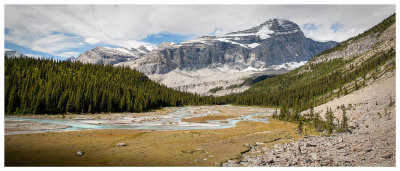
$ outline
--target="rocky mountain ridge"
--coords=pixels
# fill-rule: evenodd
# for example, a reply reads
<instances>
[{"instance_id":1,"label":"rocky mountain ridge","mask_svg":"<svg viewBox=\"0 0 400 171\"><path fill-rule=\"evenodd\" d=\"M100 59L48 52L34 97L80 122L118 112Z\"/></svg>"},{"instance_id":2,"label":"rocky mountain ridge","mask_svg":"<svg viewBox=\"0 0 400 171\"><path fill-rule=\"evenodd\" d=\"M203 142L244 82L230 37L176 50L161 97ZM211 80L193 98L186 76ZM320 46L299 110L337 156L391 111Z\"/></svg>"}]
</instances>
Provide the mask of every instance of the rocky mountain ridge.
<instances>
[{"instance_id":1,"label":"rocky mountain ridge","mask_svg":"<svg viewBox=\"0 0 400 171\"><path fill-rule=\"evenodd\" d=\"M176 69L191 71L209 67L217 67L223 65L234 66L243 69L250 67L259 68L266 68L273 65L279 65L283 63L292 62L308 61L315 55L326 49L331 48L337 44L333 41L325 42L319 42L305 37L299 26L291 21L279 19L272 19L258 26L247 30L229 33L223 36L205 36L175 44L166 45L149 53L143 58L122 63L121 65L132 67L148 75L155 74L165 74Z\"/></svg>"},{"instance_id":2,"label":"rocky mountain ridge","mask_svg":"<svg viewBox=\"0 0 400 171\"><path fill-rule=\"evenodd\" d=\"M203 95L223 95L235 92L242 92L249 87L238 87L234 89L226 88L230 86L240 85L245 78L252 77L259 75L272 75L285 73L303 64L312 58L316 54L334 46L337 42L318 42L305 37L299 26L291 21L280 19L273 19L265 22L258 26L245 30L231 33L221 36L204 36L177 44L166 42L160 45L154 50L139 59L124 62L117 65L128 66L144 73L154 80L173 88ZM221 87L220 91L210 93L210 89ZM219 68L226 68L220 72Z\"/></svg>"},{"instance_id":3,"label":"rocky mountain ridge","mask_svg":"<svg viewBox=\"0 0 400 171\"><path fill-rule=\"evenodd\" d=\"M9 58L16 58L23 57L27 57L26 55L22 54L18 51L17 50L13 50L5 49L4 55Z\"/></svg>"},{"instance_id":4,"label":"rocky mountain ridge","mask_svg":"<svg viewBox=\"0 0 400 171\"><path fill-rule=\"evenodd\" d=\"M87 51L76 58L75 60L84 63L106 64L111 64L113 65L132 60L137 60L151 51L146 48L147 47L141 46L138 48L133 48L129 49L125 48L121 48L101 47L97 47L91 50Z\"/></svg>"}]
</instances>

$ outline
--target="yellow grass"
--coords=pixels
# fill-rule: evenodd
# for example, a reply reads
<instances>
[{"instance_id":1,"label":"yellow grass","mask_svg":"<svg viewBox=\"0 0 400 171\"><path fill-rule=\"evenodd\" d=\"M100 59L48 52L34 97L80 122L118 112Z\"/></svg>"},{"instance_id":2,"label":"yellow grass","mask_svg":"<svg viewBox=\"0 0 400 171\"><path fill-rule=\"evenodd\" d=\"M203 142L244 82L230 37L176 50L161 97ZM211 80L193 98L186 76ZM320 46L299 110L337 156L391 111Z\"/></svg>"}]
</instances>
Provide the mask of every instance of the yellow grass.
<instances>
[{"instance_id":1,"label":"yellow grass","mask_svg":"<svg viewBox=\"0 0 400 171\"><path fill-rule=\"evenodd\" d=\"M216 114L212 114L205 116L182 119L182 121L186 122L205 123L210 120L225 120L230 118L234 118L238 117L255 113L261 113L265 112L266 108L245 107L231 106L210 106L212 107L207 107L220 112Z\"/></svg>"},{"instance_id":2,"label":"yellow grass","mask_svg":"<svg viewBox=\"0 0 400 171\"><path fill-rule=\"evenodd\" d=\"M265 118L268 118L272 116L263 115L265 116L252 116L252 118L263 118L261 119Z\"/></svg>"},{"instance_id":3,"label":"yellow grass","mask_svg":"<svg viewBox=\"0 0 400 171\"><path fill-rule=\"evenodd\" d=\"M223 120L231 118L234 118L238 116L230 115L206 115L208 116L199 117L195 117L186 119L182 119L183 122L188 122L203 123L207 123L208 120Z\"/></svg>"},{"instance_id":4,"label":"yellow grass","mask_svg":"<svg viewBox=\"0 0 400 171\"><path fill-rule=\"evenodd\" d=\"M274 120L271 120L269 124L257 122L239 122L236 127L227 129L205 130L165 131L121 130L96 130L65 132L60 132L19 135L9 135L5 136L5 165L8 166L218 166L214 163L220 163L229 159L234 159L240 157L240 152L246 151L249 147L244 146L244 144L255 144L255 142L266 142L271 145L277 142L288 141L293 138L295 139L299 138L296 128L296 124ZM86 153L81 157L75 155L77 150L82 150ZM128 144L128 146L122 147L115 147L118 142L123 142Z\"/></svg>"}]
</instances>

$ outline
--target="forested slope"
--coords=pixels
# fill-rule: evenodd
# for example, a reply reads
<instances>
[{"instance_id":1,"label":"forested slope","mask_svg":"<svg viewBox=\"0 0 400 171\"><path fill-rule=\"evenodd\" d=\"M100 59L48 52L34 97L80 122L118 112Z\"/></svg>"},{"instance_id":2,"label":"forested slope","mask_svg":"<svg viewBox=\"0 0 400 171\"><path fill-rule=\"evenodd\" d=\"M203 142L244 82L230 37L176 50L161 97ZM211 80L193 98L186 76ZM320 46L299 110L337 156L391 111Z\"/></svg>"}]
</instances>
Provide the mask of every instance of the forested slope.
<instances>
[{"instance_id":1,"label":"forested slope","mask_svg":"<svg viewBox=\"0 0 400 171\"><path fill-rule=\"evenodd\" d=\"M68 112L75 113L123 112L140 112L164 106L194 105L195 104L212 103L213 97L202 97L189 93L181 92L167 88L152 81L143 74L134 70L127 68L100 65L56 61L45 59L19 58L5 58L5 110L6 114L43 114L64 113Z\"/></svg>"}]
</instances>

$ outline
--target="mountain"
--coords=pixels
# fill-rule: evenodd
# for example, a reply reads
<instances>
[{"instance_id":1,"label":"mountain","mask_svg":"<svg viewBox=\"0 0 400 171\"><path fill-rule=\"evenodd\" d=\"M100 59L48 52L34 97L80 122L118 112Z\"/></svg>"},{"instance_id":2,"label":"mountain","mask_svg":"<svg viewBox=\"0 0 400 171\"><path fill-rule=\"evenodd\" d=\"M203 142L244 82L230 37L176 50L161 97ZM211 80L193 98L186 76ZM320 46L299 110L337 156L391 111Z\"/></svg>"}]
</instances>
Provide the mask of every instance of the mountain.
<instances>
[{"instance_id":1,"label":"mountain","mask_svg":"<svg viewBox=\"0 0 400 171\"><path fill-rule=\"evenodd\" d=\"M290 21L281 19L273 19L265 22L258 26L247 30L229 33L223 36L205 36L179 43L180 44L172 44L157 49L147 54L144 58L127 62L122 64L137 69L142 72L149 75L154 74L165 74L176 69L191 71L211 67L217 67L223 65L233 66L239 69L244 69L249 67L260 68L265 68L274 65L278 65L289 62L309 61L312 57L326 49L334 47L337 43L332 41L324 42L318 42L306 37L298 25Z\"/></svg>"},{"instance_id":2,"label":"mountain","mask_svg":"<svg viewBox=\"0 0 400 171\"><path fill-rule=\"evenodd\" d=\"M135 69L147 75L153 80L172 88L183 91L186 91L203 95L225 95L234 92L241 92L247 89L249 86L242 83L249 77L256 77L264 75L277 75L285 73L303 64L317 54L327 49L334 47L338 43L333 41L323 42L318 42L306 37L298 25L288 20L278 19L272 19L265 22L260 25L246 30L234 32L221 36L204 36L177 44L169 42L165 42L159 45L151 51L143 47L136 49L98 47L88 51L78 57L77 60L84 63L111 64L118 66L127 66ZM213 91L214 88L222 87L221 91Z\"/></svg>"},{"instance_id":3,"label":"mountain","mask_svg":"<svg viewBox=\"0 0 400 171\"><path fill-rule=\"evenodd\" d=\"M13 50L5 49L5 56L9 58L13 58L26 57L26 55L22 54L18 51L17 50Z\"/></svg>"},{"instance_id":4,"label":"mountain","mask_svg":"<svg viewBox=\"0 0 400 171\"><path fill-rule=\"evenodd\" d=\"M75 60L83 63L104 64L112 64L112 65L131 60L135 60L140 58L149 52L149 51L146 47L142 46L138 48L133 48L129 49L125 48L119 48L101 47L97 47L91 50L87 51L76 58Z\"/></svg>"},{"instance_id":5,"label":"mountain","mask_svg":"<svg viewBox=\"0 0 400 171\"><path fill-rule=\"evenodd\" d=\"M70 57L66 59L65 60L65 61L74 62L75 62L77 58L73 56Z\"/></svg>"},{"instance_id":6,"label":"mountain","mask_svg":"<svg viewBox=\"0 0 400 171\"><path fill-rule=\"evenodd\" d=\"M120 64L134 68L146 74L152 79L165 85L179 90L186 91L203 95L223 95L245 91L249 87L243 84L248 77L256 77L264 75L277 75L285 73L303 64L317 54L326 49L334 47L337 43L332 41L324 42L318 42L306 37L298 25L288 20L277 19L273 19L263 23L260 25L247 30L229 33L223 36L205 36L179 43L180 44L165 43L149 53L140 59L128 61ZM220 89L217 91L212 91L216 89Z\"/></svg>"},{"instance_id":7,"label":"mountain","mask_svg":"<svg viewBox=\"0 0 400 171\"><path fill-rule=\"evenodd\" d=\"M372 83L381 77L384 77L395 71L396 53L396 33L395 16L394 14L372 28L357 36L351 38L343 42L332 48L320 53L304 65L290 72L262 81L256 83L243 93L233 94L226 98L232 100L226 103L246 105L281 106L287 106L297 109L295 110L307 109L312 105L318 105L348 94Z\"/></svg>"}]
</instances>

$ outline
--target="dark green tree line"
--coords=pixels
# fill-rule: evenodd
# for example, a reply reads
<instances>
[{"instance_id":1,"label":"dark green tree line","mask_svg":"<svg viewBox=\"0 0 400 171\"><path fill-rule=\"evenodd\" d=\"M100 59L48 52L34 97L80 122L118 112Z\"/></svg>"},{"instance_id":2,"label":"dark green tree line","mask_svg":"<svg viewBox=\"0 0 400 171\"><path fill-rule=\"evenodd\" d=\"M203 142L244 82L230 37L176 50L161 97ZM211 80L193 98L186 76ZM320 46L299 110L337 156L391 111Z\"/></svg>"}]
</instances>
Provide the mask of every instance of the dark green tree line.
<instances>
[{"instance_id":1,"label":"dark green tree line","mask_svg":"<svg viewBox=\"0 0 400 171\"><path fill-rule=\"evenodd\" d=\"M122 112L140 112L165 106L195 105L198 104L217 104L214 97L201 97L198 95L179 91L168 88L152 81L148 77L141 73L128 68L89 64L75 63L63 61L58 61L46 59L18 58L5 58L5 110L7 114L34 114L76 113Z\"/></svg>"}]
</instances>

